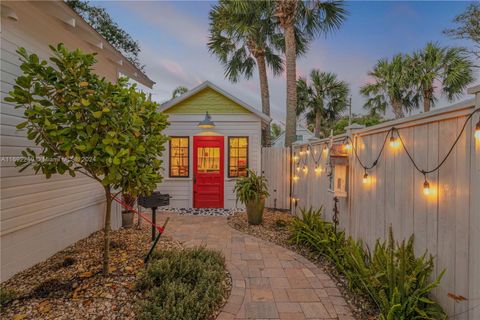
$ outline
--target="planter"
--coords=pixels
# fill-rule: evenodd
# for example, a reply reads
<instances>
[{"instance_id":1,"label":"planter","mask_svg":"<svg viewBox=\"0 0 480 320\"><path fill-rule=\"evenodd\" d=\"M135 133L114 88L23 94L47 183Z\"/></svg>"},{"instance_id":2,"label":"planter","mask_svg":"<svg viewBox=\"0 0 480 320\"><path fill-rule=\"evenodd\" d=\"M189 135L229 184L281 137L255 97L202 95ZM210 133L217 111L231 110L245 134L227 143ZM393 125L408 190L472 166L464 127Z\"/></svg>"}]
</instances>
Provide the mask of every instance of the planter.
<instances>
[{"instance_id":1,"label":"planter","mask_svg":"<svg viewBox=\"0 0 480 320\"><path fill-rule=\"evenodd\" d=\"M125 228L129 228L133 226L133 212L127 210L123 210L122 213L122 227Z\"/></svg>"},{"instance_id":2,"label":"planter","mask_svg":"<svg viewBox=\"0 0 480 320\"><path fill-rule=\"evenodd\" d=\"M246 203L246 208L248 223L252 225L257 225L262 223L263 217L263 213L265 205L265 198L262 198L257 201L253 201Z\"/></svg>"}]
</instances>

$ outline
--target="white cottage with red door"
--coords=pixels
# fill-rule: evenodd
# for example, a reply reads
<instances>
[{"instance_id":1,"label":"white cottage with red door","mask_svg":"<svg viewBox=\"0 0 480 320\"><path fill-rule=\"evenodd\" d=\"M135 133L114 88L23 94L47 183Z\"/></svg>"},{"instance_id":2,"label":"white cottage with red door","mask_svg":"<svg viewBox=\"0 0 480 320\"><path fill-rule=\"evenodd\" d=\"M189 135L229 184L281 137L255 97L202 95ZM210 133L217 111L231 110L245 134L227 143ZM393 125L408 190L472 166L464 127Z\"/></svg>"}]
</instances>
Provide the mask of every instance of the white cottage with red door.
<instances>
[{"instance_id":1,"label":"white cottage with red door","mask_svg":"<svg viewBox=\"0 0 480 320\"><path fill-rule=\"evenodd\" d=\"M171 194L170 207L175 208L233 208L237 206L233 189L236 179L247 174L247 168L259 172L261 168L261 128L270 122L270 118L259 110L249 105L208 81L206 81L193 89L161 106L160 111L169 115L170 126L166 129L166 133L170 138L164 157L164 180L158 187L159 192Z\"/></svg>"}]
</instances>

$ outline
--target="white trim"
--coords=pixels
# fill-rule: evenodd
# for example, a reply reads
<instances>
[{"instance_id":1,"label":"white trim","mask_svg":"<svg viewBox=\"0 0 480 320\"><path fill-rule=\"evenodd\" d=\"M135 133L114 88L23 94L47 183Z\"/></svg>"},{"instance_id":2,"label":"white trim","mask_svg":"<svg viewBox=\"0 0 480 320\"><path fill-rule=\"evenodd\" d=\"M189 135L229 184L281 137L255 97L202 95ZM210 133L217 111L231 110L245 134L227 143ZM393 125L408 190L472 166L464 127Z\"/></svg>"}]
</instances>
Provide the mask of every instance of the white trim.
<instances>
[{"instance_id":1,"label":"white trim","mask_svg":"<svg viewBox=\"0 0 480 320\"><path fill-rule=\"evenodd\" d=\"M265 122L269 123L272 119L257 109L234 96L207 80L201 84L185 93L165 103L160 106L159 111L163 112L192 96L206 88L211 88L211 89L228 98L241 106L259 117Z\"/></svg>"}]
</instances>

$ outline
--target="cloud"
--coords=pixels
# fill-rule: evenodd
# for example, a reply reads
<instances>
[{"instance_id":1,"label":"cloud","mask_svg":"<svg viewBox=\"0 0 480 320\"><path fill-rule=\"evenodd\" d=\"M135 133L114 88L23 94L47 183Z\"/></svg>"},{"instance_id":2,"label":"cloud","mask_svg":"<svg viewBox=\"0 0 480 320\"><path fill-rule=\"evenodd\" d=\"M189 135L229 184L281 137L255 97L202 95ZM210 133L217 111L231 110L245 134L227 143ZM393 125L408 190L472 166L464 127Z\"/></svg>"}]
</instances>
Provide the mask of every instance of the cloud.
<instances>
[{"instance_id":1,"label":"cloud","mask_svg":"<svg viewBox=\"0 0 480 320\"><path fill-rule=\"evenodd\" d=\"M152 31L159 32L167 34L176 40L192 47L199 45L205 46L208 38L208 27L194 16L180 11L167 2L148 2L143 1L139 2L129 2L121 3L127 6L130 11L138 15L143 23L147 23L154 28Z\"/></svg>"}]
</instances>

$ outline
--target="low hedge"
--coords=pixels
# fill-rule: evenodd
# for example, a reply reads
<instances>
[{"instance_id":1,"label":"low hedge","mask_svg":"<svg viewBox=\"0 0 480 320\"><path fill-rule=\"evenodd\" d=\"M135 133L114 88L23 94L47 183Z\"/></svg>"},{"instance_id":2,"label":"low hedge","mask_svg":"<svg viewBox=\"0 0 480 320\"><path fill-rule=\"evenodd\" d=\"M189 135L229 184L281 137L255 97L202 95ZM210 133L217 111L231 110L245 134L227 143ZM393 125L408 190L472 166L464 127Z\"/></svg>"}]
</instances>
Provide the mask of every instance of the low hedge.
<instances>
[{"instance_id":1,"label":"low hedge","mask_svg":"<svg viewBox=\"0 0 480 320\"><path fill-rule=\"evenodd\" d=\"M146 291L145 299L139 303L139 310L138 315L139 319L158 319L162 320L177 319L185 319L198 320L209 319L222 304L227 291L225 260L220 252L199 247L189 249L157 251L154 255L147 269L139 278L137 285L138 290Z\"/></svg>"},{"instance_id":2,"label":"low hedge","mask_svg":"<svg viewBox=\"0 0 480 320\"><path fill-rule=\"evenodd\" d=\"M351 238L346 238L344 232L336 232L332 223L325 221L321 218L322 210L302 209L300 218L295 218L292 223L290 240L295 244L306 246L311 250L324 256L334 263L338 270L345 275L352 289L357 290L368 295L378 307L383 320L410 319L445 319L446 315L440 306L434 301L429 298L429 294L439 283L444 273L443 271L432 283L428 280L434 269L433 257L425 252L421 257L416 257L414 253L414 239L412 235L409 240L398 243L394 239L391 226L389 232L389 238L386 242L378 239L372 253L361 241L355 241Z\"/></svg>"}]
</instances>

